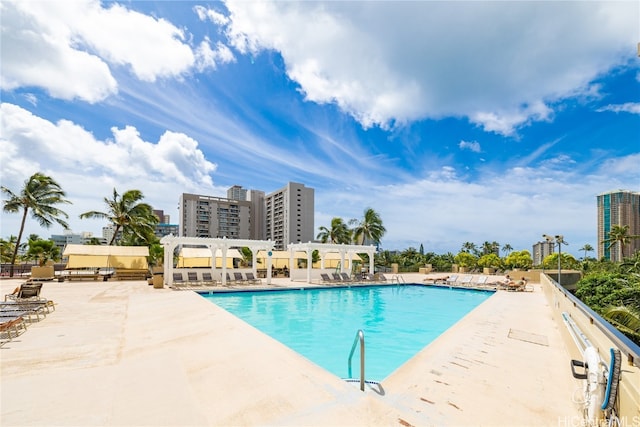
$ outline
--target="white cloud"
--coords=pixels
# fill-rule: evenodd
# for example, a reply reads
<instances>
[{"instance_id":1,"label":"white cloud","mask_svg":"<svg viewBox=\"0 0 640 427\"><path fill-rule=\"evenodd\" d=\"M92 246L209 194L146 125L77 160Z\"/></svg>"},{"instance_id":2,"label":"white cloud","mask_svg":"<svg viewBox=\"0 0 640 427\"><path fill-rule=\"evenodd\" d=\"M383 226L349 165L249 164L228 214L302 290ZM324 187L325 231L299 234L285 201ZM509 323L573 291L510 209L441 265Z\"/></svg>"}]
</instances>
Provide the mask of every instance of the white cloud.
<instances>
[{"instance_id":1,"label":"white cloud","mask_svg":"<svg viewBox=\"0 0 640 427\"><path fill-rule=\"evenodd\" d=\"M0 5L2 16L2 48L0 52L2 64L1 85L3 90L10 90L20 87L43 87L54 97L69 100L76 98L93 103L101 100L117 91L117 84L105 62L97 56L75 49L72 45L73 39L71 31L59 22L55 13L50 17L45 13L34 13L31 2L21 2L3 1ZM36 5L54 5L59 3L49 2L40 2Z\"/></svg>"},{"instance_id":2,"label":"white cloud","mask_svg":"<svg viewBox=\"0 0 640 427\"><path fill-rule=\"evenodd\" d=\"M6 90L32 86L44 88L51 96L67 100L79 99L92 103L100 101L117 92L118 86L110 67L126 67L140 80L152 82L159 78L179 78L196 66L201 71L218 63L231 61L232 56L227 47L218 44L215 50L205 51L206 45L200 44L198 52L194 52L187 39L189 35L166 20L152 17L129 9L116 3L110 3L104 8L98 0L79 0L62 2L6 0L2 2L2 88Z\"/></svg>"},{"instance_id":3,"label":"white cloud","mask_svg":"<svg viewBox=\"0 0 640 427\"><path fill-rule=\"evenodd\" d=\"M212 9L206 8L197 4L193 9L196 13L201 21L209 20L216 25L223 26L229 23L229 19L224 15Z\"/></svg>"},{"instance_id":4,"label":"white cloud","mask_svg":"<svg viewBox=\"0 0 640 427\"><path fill-rule=\"evenodd\" d=\"M198 70L202 71L208 68L215 69L217 65L235 61L235 57L229 48L221 42L217 42L216 45L215 50L211 48L210 42L209 38L205 38L196 49L196 62Z\"/></svg>"},{"instance_id":5,"label":"white cloud","mask_svg":"<svg viewBox=\"0 0 640 427\"><path fill-rule=\"evenodd\" d=\"M640 154L617 158L610 158L586 176L573 169L558 169L544 165L536 167L515 166L496 173L487 172L477 181L467 183L453 167L444 167L437 171L426 173L424 177L403 183L351 189L346 193L334 188L329 192L316 191L316 203L319 213L315 226L328 225L327 219L337 216L344 218L361 217L363 206L370 206L379 213L389 233L383 240L383 248L403 250L410 246L417 248L422 243L427 251L442 253L449 251L456 253L466 240L481 245L485 241L497 241L502 245L509 243L517 250L531 250L532 245L538 241L543 233L562 233L570 244L566 250L580 256L578 249L586 243L596 246L597 215L596 210L596 194L616 188L634 189L640 181L640 171L637 167Z\"/></svg>"},{"instance_id":6,"label":"white cloud","mask_svg":"<svg viewBox=\"0 0 640 427\"><path fill-rule=\"evenodd\" d=\"M467 141L461 140L459 144L458 145L460 149L465 150L465 149L474 152L479 153L481 152L481 148L480 144L476 141L469 142Z\"/></svg>"},{"instance_id":7,"label":"white cloud","mask_svg":"<svg viewBox=\"0 0 640 427\"><path fill-rule=\"evenodd\" d=\"M614 104L608 105L597 110L599 112L604 112L609 111L617 113L621 112L625 112L633 114L640 114L640 103L636 103L628 102L630 103L618 104Z\"/></svg>"},{"instance_id":8,"label":"white cloud","mask_svg":"<svg viewBox=\"0 0 640 427\"><path fill-rule=\"evenodd\" d=\"M241 52L254 54L262 50L276 50L283 56L289 77L297 82L308 100L320 103L334 103L357 119L364 127L375 125L386 127L424 117L465 116L486 130L504 135L514 135L517 129L533 121L550 120L553 116L549 105L555 101L593 91L590 81L612 67L626 62L633 54L628 47L636 43L638 2L496 2L401 2L241 2L227 1L226 5L230 13L227 34L230 43Z\"/></svg>"},{"instance_id":9,"label":"white cloud","mask_svg":"<svg viewBox=\"0 0 640 427\"><path fill-rule=\"evenodd\" d=\"M25 178L37 171L43 171L54 177L67 192L69 199L81 205L71 208L80 212L100 208L99 201L115 187L121 192L133 188L141 189L153 206L167 209L176 206L179 195L183 192L215 192L211 176L217 166L206 160L196 141L184 134L168 131L161 135L157 142L144 141L135 127L128 126L122 129L112 128L113 138L104 141L96 139L90 132L67 120L61 120L54 124L12 104L4 103L0 107L3 131L0 140L0 161L3 165L0 178L4 186L18 190Z\"/></svg>"}]
</instances>

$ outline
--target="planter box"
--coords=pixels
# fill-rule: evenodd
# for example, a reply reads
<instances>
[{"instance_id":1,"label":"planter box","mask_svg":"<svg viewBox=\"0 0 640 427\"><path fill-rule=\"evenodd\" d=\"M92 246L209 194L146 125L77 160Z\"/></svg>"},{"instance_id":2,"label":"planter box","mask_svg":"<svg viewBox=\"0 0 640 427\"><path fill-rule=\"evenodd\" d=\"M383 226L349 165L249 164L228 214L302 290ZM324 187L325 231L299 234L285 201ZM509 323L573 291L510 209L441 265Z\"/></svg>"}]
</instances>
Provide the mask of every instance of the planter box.
<instances>
[{"instance_id":1,"label":"planter box","mask_svg":"<svg viewBox=\"0 0 640 427\"><path fill-rule=\"evenodd\" d=\"M32 266L31 269L31 280L53 280L55 276L54 267L52 266Z\"/></svg>"},{"instance_id":2,"label":"planter box","mask_svg":"<svg viewBox=\"0 0 640 427\"><path fill-rule=\"evenodd\" d=\"M157 274L155 274L152 279L154 289L162 289L164 286L164 280L163 275Z\"/></svg>"}]
</instances>

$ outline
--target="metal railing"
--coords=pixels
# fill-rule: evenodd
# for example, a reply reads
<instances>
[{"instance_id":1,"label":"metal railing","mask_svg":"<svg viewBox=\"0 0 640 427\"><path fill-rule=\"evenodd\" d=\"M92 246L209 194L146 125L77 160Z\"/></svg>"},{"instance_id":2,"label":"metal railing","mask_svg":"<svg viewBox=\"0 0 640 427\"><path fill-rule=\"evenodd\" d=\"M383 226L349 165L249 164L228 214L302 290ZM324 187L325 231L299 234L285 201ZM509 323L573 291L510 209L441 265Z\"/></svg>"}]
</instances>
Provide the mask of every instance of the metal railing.
<instances>
[{"instance_id":1,"label":"metal railing","mask_svg":"<svg viewBox=\"0 0 640 427\"><path fill-rule=\"evenodd\" d=\"M403 276L399 274L395 274L397 275L393 275L391 279L391 283L406 283L406 282Z\"/></svg>"},{"instance_id":2,"label":"metal railing","mask_svg":"<svg viewBox=\"0 0 640 427\"><path fill-rule=\"evenodd\" d=\"M348 358L348 374L350 379L352 376L352 372L351 363L352 359L356 346L359 341L360 345L360 387L361 391L364 391L365 379L365 348L364 333L362 330L358 330L354 338L353 344Z\"/></svg>"}]
</instances>

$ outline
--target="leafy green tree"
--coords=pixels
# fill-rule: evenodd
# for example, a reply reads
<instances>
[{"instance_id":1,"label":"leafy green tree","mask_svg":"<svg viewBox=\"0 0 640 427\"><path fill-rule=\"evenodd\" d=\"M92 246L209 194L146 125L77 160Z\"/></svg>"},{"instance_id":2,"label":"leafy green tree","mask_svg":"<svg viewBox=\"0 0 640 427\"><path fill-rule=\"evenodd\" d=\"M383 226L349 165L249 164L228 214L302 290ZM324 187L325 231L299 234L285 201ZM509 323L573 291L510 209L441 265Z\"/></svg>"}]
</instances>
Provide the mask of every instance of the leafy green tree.
<instances>
[{"instance_id":1,"label":"leafy green tree","mask_svg":"<svg viewBox=\"0 0 640 427\"><path fill-rule=\"evenodd\" d=\"M29 240L28 245L28 249L24 257L28 260L36 260L40 266L45 265L47 261L51 260L55 261L60 259L60 251L53 240L35 239L37 240Z\"/></svg>"},{"instance_id":2,"label":"leafy green tree","mask_svg":"<svg viewBox=\"0 0 640 427\"><path fill-rule=\"evenodd\" d=\"M104 198L104 201L108 208L106 212L94 211L90 211L80 214L81 219L87 218L108 219L115 227L114 234L109 244L113 244L118 233L122 230L123 240L128 239L129 243L135 243L146 242L149 244L155 227L159 221L158 217L154 214L150 205L140 202L144 197L142 192L138 190L128 190L120 196L114 187L112 199Z\"/></svg>"},{"instance_id":3,"label":"leafy green tree","mask_svg":"<svg viewBox=\"0 0 640 427\"><path fill-rule=\"evenodd\" d=\"M477 263L477 257L470 253L462 251L456 255L454 259L455 263L462 267L466 267L471 268L475 267Z\"/></svg>"},{"instance_id":4,"label":"leafy green tree","mask_svg":"<svg viewBox=\"0 0 640 427\"><path fill-rule=\"evenodd\" d=\"M422 263L423 258L415 248L409 246L405 251L401 252L400 257L401 262L399 264L405 267L415 266Z\"/></svg>"},{"instance_id":5,"label":"leafy green tree","mask_svg":"<svg viewBox=\"0 0 640 427\"><path fill-rule=\"evenodd\" d=\"M86 240L85 245L100 245L102 244L100 239L96 237L92 237L87 241Z\"/></svg>"},{"instance_id":6,"label":"leafy green tree","mask_svg":"<svg viewBox=\"0 0 640 427\"><path fill-rule=\"evenodd\" d=\"M159 266L163 265L164 257L164 247L159 243L152 243L149 247L149 252L148 261L149 265L154 266Z\"/></svg>"},{"instance_id":7,"label":"leafy green tree","mask_svg":"<svg viewBox=\"0 0 640 427\"><path fill-rule=\"evenodd\" d=\"M625 306L619 306L617 307L612 307L604 311L602 315L606 320L619 330L630 338L634 342L640 346L640 310L635 309Z\"/></svg>"},{"instance_id":8,"label":"leafy green tree","mask_svg":"<svg viewBox=\"0 0 640 427\"><path fill-rule=\"evenodd\" d=\"M351 239L351 232L346 224L343 219L338 217L334 217L331 222L331 227L329 228L323 226L319 227L319 231L317 238L323 243L327 243L346 244L350 243Z\"/></svg>"},{"instance_id":9,"label":"leafy green tree","mask_svg":"<svg viewBox=\"0 0 640 427\"><path fill-rule=\"evenodd\" d=\"M533 261L530 252L526 250L521 251L516 251L511 253L504 259L504 263L507 268L510 268L528 269L532 267Z\"/></svg>"},{"instance_id":10,"label":"leafy green tree","mask_svg":"<svg viewBox=\"0 0 640 427\"><path fill-rule=\"evenodd\" d=\"M494 253L490 253L482 256L478 259L477 264L479 267L486 268L500 268L502 264L500 257Z\"/></svg>"},{"instance_id":11,"label":"leafy green tree","mask_svg":"<svg viewBox=\"0 0 640 427\"><path fill-rule=\"evenodd\" d=\"M71 202L66 199L66 194L54 179L39 172L37 172L24 182L24 186L19 193L15 193L4 186L0 187L1 191L9 197L4 202L3 211L10 213L15 213L22 212L22 216L21 223L11 260L10 273L10 277L13 277L14 270L14 266L28 214L31 210L31 216L43 227L48 228L55 222L62 226L63 228L68 229L68 225L63 218L68 218L67 214L55 206L61 204L70 204Z\"/></svg>"},{"instance_id":12,"label":"leafy green tree","mask_svg":"<svg viewBox=\"0 0 640 427\"><path fill-rule=\"evenodd\" d=\"M578 250L583 251L585 252L583 260L587 258L587 253L589 252L593 252L594 250L594 249L590 244L586 244L581 248Z\"/></svg>"},{"instance_id":13,"label":"leafy green tree","mask_svg":"<svg viewBox=\"0 0 640 427\"><path fill-rule=\"evenodd\" d=\"M4 263L8 263L11 261L17 240L17 236L11 235L8 240L3 240L5 239L0 238L0 262Z\"/></svg>"},{"instance_id":14,"label":"leafy green tree","mask_svg":"<svg viewBox=\"0 0 640 427\"><path fill-rule=\"evenodd\" d=\"M242 257L241 260L241 265L246 267L247 266L251 265L253 261L253 254L250 248L248 247L241 247L239 251Z\"/></svg>"},{"instance_id":15,"label":"leafy green tree","mask_svg":"<svg viewBox=\"0 0 640 427\"><path fill-rule=\"evenodd\" d=\"M365 241L369 241L379 245L382 238L386 232L386 228L384 226L381 218L375 210L371 208L365 209L363 218L356 226L353 230L353 235L354 239L357 244L364 244Z\"/></svg>"},{"instance_id":16,"label":"leafy green tree","mask_svg":"<svg viewBox=\"0 0 640 427\"><path fill-rule=\"evenodd\" d=\"M561 258L561 269L571 269L580 270L581 266L580 262L574 258L571 254L563 252ZM547 269L557 269L558 265L558 253L552 253L544 258L542 264L542 268Z\"/></svg>"}]
</instances>

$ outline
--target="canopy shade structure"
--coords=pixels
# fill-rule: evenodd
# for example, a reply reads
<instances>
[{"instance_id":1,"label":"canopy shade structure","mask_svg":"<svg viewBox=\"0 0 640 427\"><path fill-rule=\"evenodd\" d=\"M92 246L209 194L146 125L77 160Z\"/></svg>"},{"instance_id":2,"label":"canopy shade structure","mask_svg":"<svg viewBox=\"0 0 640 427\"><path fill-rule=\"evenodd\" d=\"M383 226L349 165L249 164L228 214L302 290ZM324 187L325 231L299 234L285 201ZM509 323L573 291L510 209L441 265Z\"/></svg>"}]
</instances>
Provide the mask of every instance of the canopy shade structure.
<instances>
[{"instance_id":1,"label":"canopy shade structure","mask_svg":"<svg viewBox=\"0 0 640 427\"><path fill-rule=\"evenodd\" d=\"M333 244L309 242L307 243L292 243L287 246L293 260L293 254L301 251L307 254L306 281L310 284L312 274L311 272L312 268L311 261L313 251L317 250L320 257L320 269L328 268L324 261L337 254L340 260L336 267L342 272L346 272L356 257L359 258L358 253L366 253L369 257L369 269L370 273L374 272L373 262L376 249L374 246ZM291 277L293 278L294 271L291 269Z\"/></svg>"},{"instance_id":2,"label":"canopy shade structure","mask_svg":"<svg viewBox=\"0 0 640 427\"><path fill-rule=\"evenodd\" d=\"M68 244L63 252L63 256L68 257L66 269L95 268L139 269L148 269L147 259L149 252L147 246L112 246L90 245Z\"/></svg>"},{"instance_id":3,"label":"canopy shade structure","mask_svg":"<svg viewBox=\"0 0 640 427\"><path fill-rule=\"evenodd\" d=\"M212 251L207 248L197 248L185 247L180 250L177 265L178 268L208 267L212 267ZM234 268L233 259L242 259L243 257L238 249L228 249L226 255L226 264L227 268ZM221 249L217 249L215 254L216 264L216 268L222 268L223 256Z\"/></svg>"},{"instance_id":4,"label":"canopy shade structure","mask_svg":"<svg viewBox=\"0 0 640 427\"><path fill-rule=\"evenodd\" d=\"M247 247L254 254L261 250L266 251L273 249L274 243L270 241L218 238L210 238L179 236L168 235L163 237L160 241L164 248L164 278L165 284L173 285L173 254L176 247L180 246L184 249L192 249L208 251L209 264L205 266L211 268L213 274L217 266L212 264L211 259L216 258L216 265L218 259L218 254L221 253L221 272L222 284L226 286L226 280L228 265L228 260L239 257L242 258L237 248ZM255 277L256 274L256 263L253 263L252 269ZM267 274L267 283L270 284L271 275ZM267 263L270 267L271 258L268 256ZM187 259L187 253L183 253L185 259ZM199 252L192 252L195 254L202 254Z\"/></svg>"},{"instance_id":5,"label":"canopy shade structure","mask_svg":"<svg viewBox=\"0 0 640 427\"><path fill-rule=\"evenodd\" d=\"M283 268L286 266L291 271L290 260L290 251L271 251L273 260L272 264L274 268ZM341 260L340 254L335 252L326 253L324 257L324 268L336 268L339 264ZM267 251L258 251L256 258L259 268L264 268L265 262L267 255ZM304 251L295 251L293 258L295 260L307 260L307 253ZM352 254L352 261L362 261L362 259L356 254ZM319 261L313 264L313 268L321 268L321 262ZM349 259L345 259L345 266L343 267L350 269ZM298 265L294 261L294 266Z\"/></svg>"}]
</instances>

